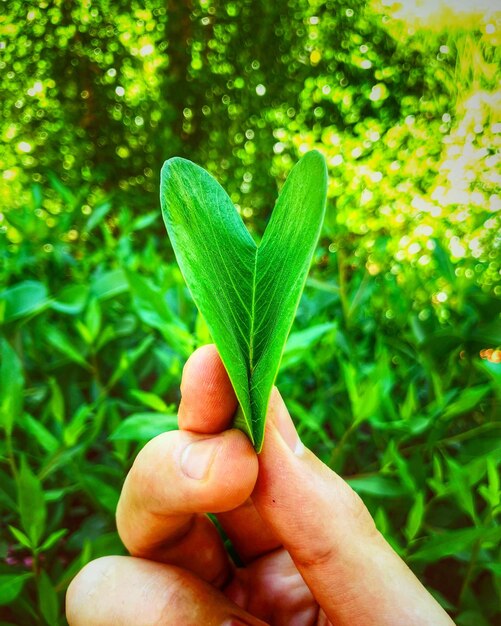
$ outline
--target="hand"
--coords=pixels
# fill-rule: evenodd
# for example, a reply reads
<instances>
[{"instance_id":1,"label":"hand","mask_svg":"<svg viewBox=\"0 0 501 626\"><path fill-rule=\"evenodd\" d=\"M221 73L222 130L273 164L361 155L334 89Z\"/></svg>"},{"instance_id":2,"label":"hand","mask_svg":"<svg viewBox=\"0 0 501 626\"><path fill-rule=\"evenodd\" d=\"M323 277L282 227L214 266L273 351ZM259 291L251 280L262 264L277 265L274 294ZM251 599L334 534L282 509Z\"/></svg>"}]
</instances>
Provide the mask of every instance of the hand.
<instances>
[{"instance_id":1,"label":"hand","mask_svg":"<svg viewBox=\"0 0 501 626\"><path fill-rule=\"evenodd\" d=\"M179 431L164 433L151 441L141 450L124 484L117 510L117 529L132 557L105 557L88 564L71 583L67 596L67 617L71 626L173 625L180 626L258 625L265 623L282 626L437 626L454 624L377 531L369 512L352 489L301 444L290 416L276 388L272 393L263 450L258 457L243 432L227 429L238 403L214 345L197 349L186 364L181 387L182 399L179 411ZM204 514L214 512L245 566L235 568L213 523Z\"/></svg>"}]
</instances>

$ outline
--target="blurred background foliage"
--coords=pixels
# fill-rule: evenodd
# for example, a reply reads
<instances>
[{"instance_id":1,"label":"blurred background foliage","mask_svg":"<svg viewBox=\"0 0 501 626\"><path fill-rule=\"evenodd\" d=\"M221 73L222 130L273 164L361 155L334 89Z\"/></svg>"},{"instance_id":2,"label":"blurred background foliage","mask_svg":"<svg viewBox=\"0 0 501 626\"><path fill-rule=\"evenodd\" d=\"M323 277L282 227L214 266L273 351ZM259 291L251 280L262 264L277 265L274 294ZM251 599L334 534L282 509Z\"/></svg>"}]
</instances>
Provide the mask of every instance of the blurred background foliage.
<instances>
[{"instance_id":1,"label":"blurred background foliage","mask_svg":"<svg viewBox=\"0 0 501 626\"><path fill-rule=\"evenodd\" d=\"M305 442L362 495L383 533L460 625L485 626L500 619L500 494L501 432L499 406L501 377L499 171L500 135L499 46L501 18L490 1L294 0L89 1L9 0L0 7L0 321L0 624L63 624L63 594L71 577L89 559L123 550L115 533L113 515L122 481L136 453L148 438L175 426L181 366L194 348L210 340L180 276L159 214L158 185L161 163L173 154L187 157L210 170L225 187L253 234L262 234L281 184L300 155L315 147L326 156L331 174L325 227L277 380Z\"/></svg>"}]
</instances>

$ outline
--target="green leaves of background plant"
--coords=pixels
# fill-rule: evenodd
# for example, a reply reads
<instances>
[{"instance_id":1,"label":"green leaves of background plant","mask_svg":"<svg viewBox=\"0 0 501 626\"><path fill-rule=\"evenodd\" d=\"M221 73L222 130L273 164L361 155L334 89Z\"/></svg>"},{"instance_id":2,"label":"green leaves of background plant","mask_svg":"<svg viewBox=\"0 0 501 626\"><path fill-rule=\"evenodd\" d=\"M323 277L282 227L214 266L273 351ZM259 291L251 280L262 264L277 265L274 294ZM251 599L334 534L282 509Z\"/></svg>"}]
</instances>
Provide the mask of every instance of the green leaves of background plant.
<instances>
[{"instance_id":1,"label":"green leaves of background plant","mask_svg":"<svg viewBox=\"0 0 501 626\"><path fill-rule=\"evenodd\" d=\"M23 528L33 547L37 547L45 531L47 516L47 510L43 490L39 479L31 470L24 456L21 463L21 467L18 484L18 501L21 521Z\"/></svg>"},{"instance_id":2,"label":"green leaves of background plant","mask_svg":"<svg viewBox=\"0 0 501 626\"><path fill-rule=\"evenodd\" d=\"M179 265L197 306L204 317L229 375L240 405L234 424L247 433L258 452L262 446L266 410L285 342L293 321L322 224L325 208L327 173L324 158L315 150L303 157L290 173L280 194L269 223L259 246L253 240L224 189L203 169L191 162L177 157L164 162L161 177L161 199L163 216Z\"/></svg>"}]
</instances>

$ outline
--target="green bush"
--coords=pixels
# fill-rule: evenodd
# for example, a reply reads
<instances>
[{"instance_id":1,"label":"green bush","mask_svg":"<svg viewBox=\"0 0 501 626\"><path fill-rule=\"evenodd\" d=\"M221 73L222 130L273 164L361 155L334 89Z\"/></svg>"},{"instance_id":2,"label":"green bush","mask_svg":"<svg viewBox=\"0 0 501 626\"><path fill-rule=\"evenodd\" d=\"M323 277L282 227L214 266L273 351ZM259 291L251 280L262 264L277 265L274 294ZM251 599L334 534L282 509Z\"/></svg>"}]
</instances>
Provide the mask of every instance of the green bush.
<instances>
[{"instance_id":1,"label":"green bush","mask_svg":"<svg viewBox=\"0 0 501 626\"><path fill-rule=\"evenodd\" d=\"M0 624L63 624L63 594L73 575L91 558L123 551L114 528L114 510L123 480L137 451L149 438L174 427L181 368L194 348L211 340L177 269L161 220L156 191L162 161L176 153L200 162L222 181L256 238L263 230L277 191L298 155L316 146L327 158L330 170L329 204L323 233L277 380L305 443L361 493L385 536L461 626L482 626L499 620L500 578L501 351L497 174L495 170L499 136L495 33L482 15L465 24L447 17L447 30L408 21L359 2L291 0L284 11L279 3L199 1L188 12L179 2L113 3L103 1L64 9L56 3L12 2L0 25L0 68L9 81L1 102L0 341Z\"/></svg>"}]
</instances>

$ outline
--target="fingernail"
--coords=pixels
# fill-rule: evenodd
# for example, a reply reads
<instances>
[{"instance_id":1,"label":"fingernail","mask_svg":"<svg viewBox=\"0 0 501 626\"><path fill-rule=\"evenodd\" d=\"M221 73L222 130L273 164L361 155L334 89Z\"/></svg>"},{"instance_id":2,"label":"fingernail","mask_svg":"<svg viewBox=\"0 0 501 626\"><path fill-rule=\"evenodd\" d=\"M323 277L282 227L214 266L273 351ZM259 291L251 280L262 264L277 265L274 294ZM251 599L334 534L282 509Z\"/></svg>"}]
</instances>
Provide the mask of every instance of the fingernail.
<instances>
[{"instance_id":1,"label":"fingernail","mask_svg":"<svg viewBox=\"0 0 501 626\"><path fill-rule=\"evenodd\" d=\"M194 442L188 445L183 452L181 458L181 468L185 475L192 479L203 480L208 474L218 449L222 441L222 437L213 437Z\"/></svg>"},{"instance_id":2,"label":"fingernail","mask_svg":"<svg viewBox=\"0 0 501 626\"><path fill-rule=\"evenodd\" d=\"M279 432L283 440L294 453L298 456L300 456L304 450L304 446L301 441L285 404L278 391L275 388L274 393L274 421Z\"/></svg>"}]
</instances>

